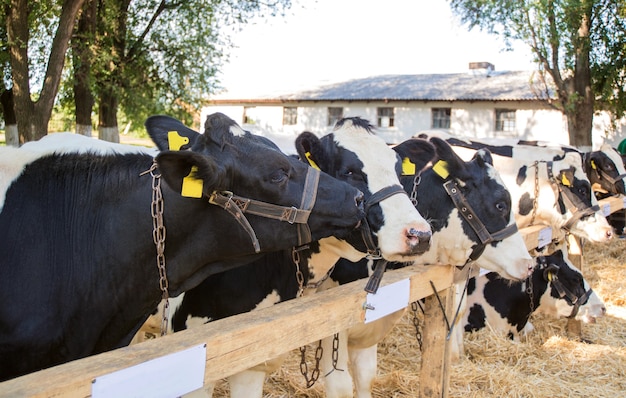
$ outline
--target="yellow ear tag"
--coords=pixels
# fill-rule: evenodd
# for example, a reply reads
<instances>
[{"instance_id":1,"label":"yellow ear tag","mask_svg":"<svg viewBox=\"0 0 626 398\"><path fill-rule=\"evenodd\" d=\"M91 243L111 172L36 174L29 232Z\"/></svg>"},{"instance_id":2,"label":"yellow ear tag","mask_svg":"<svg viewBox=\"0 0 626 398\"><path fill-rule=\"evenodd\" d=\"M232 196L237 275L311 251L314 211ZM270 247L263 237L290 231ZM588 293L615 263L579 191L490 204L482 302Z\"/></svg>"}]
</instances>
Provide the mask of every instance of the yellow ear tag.
<instances>
[{"instance_id":1,"label":"yellow ear tag","mask_svg":"<svg viewBox=\"0 0 626 398\"><path fill-rule=\"evenodd\" d=\"M415 175L416 171L416 167L414 163L412 163L408 157L405 157L402 162L402 175Z\"/></svg>"},{"instance_id":2,"label":"yellow ear tag","mask_svg":"<svg viewBox=\"0 0 626 398\"><path fill-rule=\"evenodd\" d=\"M554 276L553 272L548 272L548 281L551 282L553 278L553 274Z\"/></svg>"},{"instance_id":3,"label":"yellow ear tag","mask_svg":"<svg viewBox=\"0 0 626 398\"><path fill-rule=\"evenodd\" d=\"M311 153L307 151L306 153L305 151L305 156L309 163L311 167L312 167L317 170L321 170L317 164L311 159Z\"/></svg>"},{"instance_id":4,"label":"yellow ear tag","mask_svg":"<svg viewBox=\"0 0 626 398\"><path fill-rule=\"evenodd\" d=\"M200 179L191 176L197 172L197 166L192 166L190 173L185 177L183 179L182 187L181 191L181 195L185 197L198 198L202 198L203 188L203 181Z\"/></svg>"},{"instance_id":5,"label":"yellow ear tag","mask_svg":"<svg viewBox=\"0 0 626 398\"><path fill-rule=\"evenodd\" d=\"M182 146L187 144L189 143L189 139L190 138L179 135L177 131L169 131L168 134L168 138L169 150L174 151L179 151Z\"/></svg>"},{"instance_id":6,"label":"yellow ear tag","mask_svg":"<svg viewBox=\"0 0 626 398\"><path fill-rule=\"evenodd\" d=\"M449 173L447 169L447 162L442 160L438 160L432 168L433 171L443 179L446 179L449 175Z\"/></svg>"},{"instance_id":7,"label":"yellow ear tag","mask_svg":"<svg viewBox=\"0 0 626 398\"><path fill-rule=\"evenodd\" d=\"M595 169L593 170L597 169L597 167L594 160L591 160L591 165L592 169Z\"/></svg>"},{"instance_id":8,"label":"yellow ear tag","mask_svg":"<svg viewBox=\"0 0 626 398\"><path fill-rule=\"evenodd\" d=\"M566 174L562 174L561 179L563 180L561 181L563 185L568 187L572 186L571 182L569 181L565 175Z\"/></svg>"}]
</instances>

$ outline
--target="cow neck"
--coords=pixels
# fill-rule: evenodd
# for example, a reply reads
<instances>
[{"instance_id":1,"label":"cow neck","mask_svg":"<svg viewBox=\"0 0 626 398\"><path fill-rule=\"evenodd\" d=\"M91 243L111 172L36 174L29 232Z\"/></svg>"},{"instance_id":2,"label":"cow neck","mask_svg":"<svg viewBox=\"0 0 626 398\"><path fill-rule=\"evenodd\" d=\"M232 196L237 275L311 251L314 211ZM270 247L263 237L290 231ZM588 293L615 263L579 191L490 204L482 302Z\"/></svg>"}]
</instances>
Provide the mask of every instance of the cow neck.
<instances>
[{"instance_id":1,"label":"cow neck","mask_svg":"<svg viewBox=\"0 0 626 398\"><path fill-rule=\"evenodd\" d=\"M599 205L588 206L581 201L568 187L563 186L561 182L553 175L553 162L547 161L546 166L548 179L554 191L555 197L557 201L561 201L566 208L573 215L562 228L569 232L573 226L578 220L591 215L600 210Z\"/></svg>"}]
</instances>

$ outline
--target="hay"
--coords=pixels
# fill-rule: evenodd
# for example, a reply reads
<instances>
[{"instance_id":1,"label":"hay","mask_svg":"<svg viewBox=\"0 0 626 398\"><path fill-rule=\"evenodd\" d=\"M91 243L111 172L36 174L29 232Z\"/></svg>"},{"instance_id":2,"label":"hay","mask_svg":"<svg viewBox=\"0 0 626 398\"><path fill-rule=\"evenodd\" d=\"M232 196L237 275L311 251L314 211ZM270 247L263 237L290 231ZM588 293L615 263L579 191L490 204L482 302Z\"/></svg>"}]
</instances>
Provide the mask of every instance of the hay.
<instances>
[{"instance_id":1,"label":"hay","mask_svg":"<svg viewBox=\"0 0 626 398\"><path fill-rule=\"evenodd\" d=\"M522 342L513 342L488 330L465 335L465 358L451 367L449 397L617 397L626 394L626 240L616 239L611 243L603 245L586 245L584 249L585 257L584 273L595 291L607 303L608 315L594 324L582 325L583 338L593 342L589 344L568 339L565 330L566 321L537 316L531 318L536 330ZM378 346L379 361L378 376L373 385L373 397L417 397L421 359L410 310L390 334ZM299 368L299 352L295 349L281 369L268 377L264 389L264 398L297 397L319 398L325 396L321 379L310 389L306 389ZM214 393L215 397L228 397L228 384L221 381Z\"/></svg>"}]
</instances>

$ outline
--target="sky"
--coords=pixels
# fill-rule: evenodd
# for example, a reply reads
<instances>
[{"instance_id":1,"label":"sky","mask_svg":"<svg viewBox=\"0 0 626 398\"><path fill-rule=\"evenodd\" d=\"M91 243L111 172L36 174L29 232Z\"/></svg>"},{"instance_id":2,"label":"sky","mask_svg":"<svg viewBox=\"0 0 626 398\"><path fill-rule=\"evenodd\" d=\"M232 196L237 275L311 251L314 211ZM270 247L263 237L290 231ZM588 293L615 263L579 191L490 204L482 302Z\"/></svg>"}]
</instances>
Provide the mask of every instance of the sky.
<instances>
[{"instance_id":1,"label":"sky","mask_svg":"<svg viewBox=\"0 0 626 398\"><path fill-rule=\"evenodd\" d=\"M255 19L231 36L235 47L230 50L230 61L223 67L220 79L228 97L237 97L295 91L338 81L387 74L463 73L468 70L469 62L491 62L497 71L533 69L531 52L524 43L516 43L513 51L503 51L505 42L497 36L485 33L476 28L469 32L452 13L447 0L293 0L294 4L285 17L280 16Z\"/></svg>"}]
</instances>

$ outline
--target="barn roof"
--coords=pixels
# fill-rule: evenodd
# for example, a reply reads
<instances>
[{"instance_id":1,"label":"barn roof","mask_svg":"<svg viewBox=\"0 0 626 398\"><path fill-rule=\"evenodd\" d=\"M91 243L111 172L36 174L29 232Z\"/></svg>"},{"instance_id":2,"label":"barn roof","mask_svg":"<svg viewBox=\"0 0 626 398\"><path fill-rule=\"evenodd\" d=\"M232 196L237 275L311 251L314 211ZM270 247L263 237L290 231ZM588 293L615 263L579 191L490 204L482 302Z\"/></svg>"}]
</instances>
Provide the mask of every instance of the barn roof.
<instances>
[{"instance_id":1,"label":"barn roof","mask_svg":"<svg viewBox=\"0 0 626 398\"><path fill-rule=\"evenodd\" d=\"M498 72L492 71L488 73L421 74L401 75L382 75L356 79L320 86L316 88L291 93L260 96L250 100L274 102L309 101L495 101L517 101L536 100L541 86L536 84L537 80L536 73L525 71L508 71Z\"/></svg>"}]
</instances>

